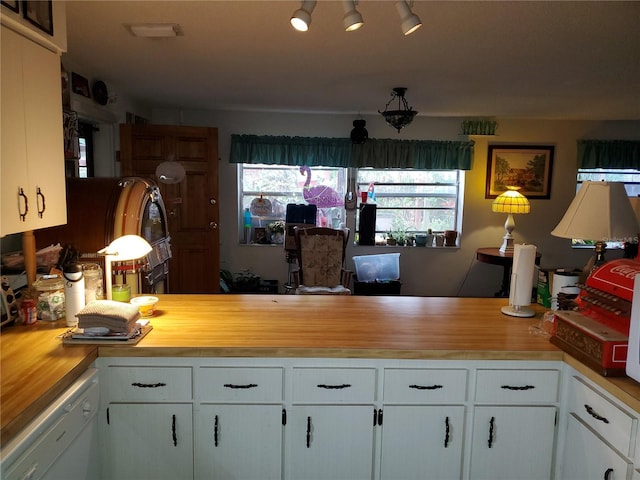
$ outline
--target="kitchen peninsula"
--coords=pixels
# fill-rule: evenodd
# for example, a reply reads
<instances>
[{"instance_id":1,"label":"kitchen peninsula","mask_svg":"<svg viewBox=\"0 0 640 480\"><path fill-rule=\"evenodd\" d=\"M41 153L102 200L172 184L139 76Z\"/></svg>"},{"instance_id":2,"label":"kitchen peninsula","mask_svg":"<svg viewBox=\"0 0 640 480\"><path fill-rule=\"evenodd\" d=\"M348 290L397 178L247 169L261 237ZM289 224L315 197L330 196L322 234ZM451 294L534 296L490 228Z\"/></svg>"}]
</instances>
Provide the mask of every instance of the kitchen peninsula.
<instances>
[{"instance_id":1,"label":"kitchen peninsula","mask_svg":"<svg viewBox=\"0 0 640 480\"><path fill-rule=\"evenodd\" d=\"M136 345L62 345L60 337L66 330L64 321L53 323L40 322L33 326L16 325L3 331L0 337L2 350L1 411L2 443L13 436L62 391L96 359L107 363L113 358L116 369L120 358L130 358L131 362L160 361L171 367L175 363L210 361L212 365L203 365L209 373L217 360L230 361L234 359L291 359L305 368L314 367L313 359L336 362L358 360L380 362L393 367L395 361L444 361L451 370L451 362L466 362L503 361L508 366L518 362L547 364L565 362L633 410L640 411L640 384L626 378L604 378L580 364L541 336L530 335L529 328L537 319L507 317L499 311L507 300L492 298L387 297L255 295L159 295L158 311L152 320L153 330ZM536 306L538 319L544 310ZM359 365L358 370L368 370Z\"/></svg>"}]
</instances>

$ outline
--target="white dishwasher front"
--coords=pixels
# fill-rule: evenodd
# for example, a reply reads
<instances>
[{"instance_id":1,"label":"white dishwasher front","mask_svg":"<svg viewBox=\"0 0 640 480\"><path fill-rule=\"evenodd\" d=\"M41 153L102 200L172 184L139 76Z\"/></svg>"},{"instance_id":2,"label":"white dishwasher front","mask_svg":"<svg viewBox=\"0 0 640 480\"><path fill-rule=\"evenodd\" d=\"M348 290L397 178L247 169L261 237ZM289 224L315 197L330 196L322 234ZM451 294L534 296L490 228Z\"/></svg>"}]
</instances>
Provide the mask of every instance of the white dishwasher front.
<instances>
[{"instance_id":1,"label":"white dishwasher front","mask_svg":"<svg viewBox=\"0 0 640 480\"><path fill-rule=\"evenodd\" d=\"M86 372L10 442L2 446L1 457L0 477L5 480L93 480L99 477L98 427L96 414L99 404L98 372L92 368Z\"/></svg>"}]
</instances>

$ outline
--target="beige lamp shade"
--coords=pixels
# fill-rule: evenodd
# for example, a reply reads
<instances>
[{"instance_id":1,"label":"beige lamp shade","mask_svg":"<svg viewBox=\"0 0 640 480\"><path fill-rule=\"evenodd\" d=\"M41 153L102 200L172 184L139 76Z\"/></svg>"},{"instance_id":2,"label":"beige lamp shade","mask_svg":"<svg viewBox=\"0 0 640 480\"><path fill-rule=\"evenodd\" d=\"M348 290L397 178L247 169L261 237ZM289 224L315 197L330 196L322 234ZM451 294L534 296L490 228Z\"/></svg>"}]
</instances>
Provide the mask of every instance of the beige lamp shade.
<instances>
[{"instance_id":1,"label":"beige lamp shade","mask_svg":"<svg viewBox=\"0 0 640 480\"><path fill-rule=\"evenodd\" d=\"M623 183L619 182L601 182L590 181L584 182L559 223L550 233L556 237L600 241L628 241L638 236L638 222Z\"/></svg>"},{"instance_id":2,"label":"beige lamp shade","mask_svg":"<svg viewBox=\"0 0 640 480\"><path fill-rule=\"evenodd\" d=\"M125 235L115 239L106 247L97 252L99 255L105 255L105 282L106 296L107 300L112 300L112 262L117 261L125 261L134 260L143 257L152 251L151 245L143 238L137 235Z\"/></svg>"}]
</instances>

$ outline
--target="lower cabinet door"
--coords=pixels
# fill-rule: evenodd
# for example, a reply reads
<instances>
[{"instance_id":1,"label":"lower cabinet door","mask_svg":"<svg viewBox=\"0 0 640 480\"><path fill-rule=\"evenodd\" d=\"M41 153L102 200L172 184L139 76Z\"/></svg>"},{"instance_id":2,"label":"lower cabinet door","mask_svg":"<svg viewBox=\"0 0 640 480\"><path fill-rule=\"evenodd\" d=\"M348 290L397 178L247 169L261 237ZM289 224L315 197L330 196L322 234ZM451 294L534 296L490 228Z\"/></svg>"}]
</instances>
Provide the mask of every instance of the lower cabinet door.
<instances>
[{"instance_id":1,"label":"lower cabinet door","mask_svg":"<svg viewBox=\"0 0 640 480\"><path fill-rule=\"evenodd\" d=\"M383 410L382 437L381 480L421 480L429 478L441 480L461 479L465 410L464 406L385 406Z\"/></svg>"},{"instance_id":2,"label":"lower cabinet door","mask_svg":"<svg viewBox=\"0 0 640 480\"><path fill-rule=\"evenodd\" d=\"M613 449L599 436L572 414L569 416L563 461L562 480L625 480L631 475L632 465L619 453Z\"/></svg>"},{"instance_id":3,"label":"lower cabinet door","mask_svg":"<svg viewBox=\"0 0 640 480\"><path fill-rule=\"evenodd\" d=\"M105 428L106 448L106 456L102 459L106 474L106 478L114 480L193 480L193 449L192 408L191 404L134 404L119 403L108 405L108 422Z\"/></svg>"},{"instance_id":4,"label":"lower cabinet door","mask_svg":"<svg viewBox=\"0 0 640 480\"><path fill-rule=\"evenodd\" d=\"M306 405L292 407L288 415L286 439L287 479L295 480L371 480L373 476L374 426L374 405L363 406Z\"/></svg>"},{"instance_id":5,"label":"lower cabinet door","mask_svg":"<svg viewBox=\"0 0 640 480\"><path fill-rule=\"evenodd\" d=\"M282 405L227 405L209 404L200 406L195 423L195 479L236 480L278 480L282 478L282 450L283 442Z\"/></svg>"},{"instance_id":6,"label":"lower cabinet door","mask_svg":"<svg viewBox=\"0 0 640 480\"><path fill-rule=\"evenodd\" d=\"M475 406L471 451L470 479L479 480L548 480L551 476L551 471L554 447L556 407L550 406Z\"/></svg>"}]
</instances>

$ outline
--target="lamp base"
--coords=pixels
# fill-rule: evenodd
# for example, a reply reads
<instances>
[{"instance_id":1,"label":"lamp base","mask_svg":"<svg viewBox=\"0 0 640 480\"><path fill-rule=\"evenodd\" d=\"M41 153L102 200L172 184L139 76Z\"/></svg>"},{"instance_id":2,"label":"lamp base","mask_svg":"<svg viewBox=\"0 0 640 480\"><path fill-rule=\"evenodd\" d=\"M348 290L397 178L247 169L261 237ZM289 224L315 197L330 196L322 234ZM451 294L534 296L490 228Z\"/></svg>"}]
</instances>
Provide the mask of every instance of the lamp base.
<instances>
[{"instance_id":1,"label":"lamp base","mask_svg":"<svg viewBox=\"0 0 640 480\"><path fill-rule=\"evenodd\" d=\"M536 313L532 309L522 306L511 305L507 306L501 308L502 313L506 315L517 317L534 317Z\"/></svg>"},{"instance_id":2,"label":"lamp base","mask_svg":"<svg viewBox=\"0 0 640 480\"><path fill-rule=\"evenodd\" d=\"M503 238L503 242L499 250L502 253L513 253L514 249L514 240L512 235L510 234L506 234Z\"/></svg>"}]
</instances>

